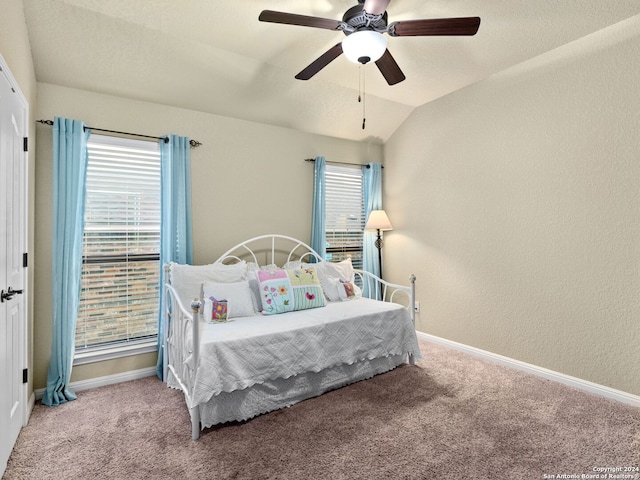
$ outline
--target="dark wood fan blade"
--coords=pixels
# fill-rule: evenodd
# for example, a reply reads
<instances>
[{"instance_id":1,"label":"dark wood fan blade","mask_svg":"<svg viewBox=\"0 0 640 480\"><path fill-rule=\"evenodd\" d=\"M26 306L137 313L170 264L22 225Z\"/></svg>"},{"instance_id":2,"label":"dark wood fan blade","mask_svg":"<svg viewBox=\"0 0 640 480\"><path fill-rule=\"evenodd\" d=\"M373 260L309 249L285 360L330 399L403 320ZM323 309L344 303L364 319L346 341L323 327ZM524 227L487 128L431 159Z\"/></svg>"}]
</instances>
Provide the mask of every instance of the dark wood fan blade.
<instances>
[{"instance_id":1,"label":"dark wood fan blade","mask_svg":"<svg viewBox=\"0 0 640 480\"><path fill-rule=\"evenodd\" d=\"M393 57L387 49L381 58L375 62L378 68L386 80L389 85L394 85L405 80L405 76L398 65Z\"/></svg>"},{"instance_id":2,"label":"dark wood fan blade","mask_svg":"<svg viewBox=\"0 0 640 480\"><path fill-rule=\"evenodd\" d=\"M320 71L341 54L343 53L341 42L331 48L294 77L297 79L304 80L308 80Z\"/></svg>"},{"instance_id":3,"label":"dark wood fan blade","mask_svg":"<svg viewBox=\"0 0 640 480\"><path fill-rule=\"evenodd\" d=\"M294 14L268 10L263 10L259 16L259 21L268 22L320 28L332 30L336 30L341 23L340 21L317 17Z\"/></svg>"},{"instance_id":4,"label":"dark wood fan blade","mask_svg":"<svg viewBox=\"0 0 640 480\"><path fill-rule=\"evenodd\" d=\"M449 35L475 35L478 30L480 23L480 17L466 17L462 18L456 18L434 19L412 20L395 22L389 26L389 35L394 36L426 36Z\"/></svg>"}]
</instances>

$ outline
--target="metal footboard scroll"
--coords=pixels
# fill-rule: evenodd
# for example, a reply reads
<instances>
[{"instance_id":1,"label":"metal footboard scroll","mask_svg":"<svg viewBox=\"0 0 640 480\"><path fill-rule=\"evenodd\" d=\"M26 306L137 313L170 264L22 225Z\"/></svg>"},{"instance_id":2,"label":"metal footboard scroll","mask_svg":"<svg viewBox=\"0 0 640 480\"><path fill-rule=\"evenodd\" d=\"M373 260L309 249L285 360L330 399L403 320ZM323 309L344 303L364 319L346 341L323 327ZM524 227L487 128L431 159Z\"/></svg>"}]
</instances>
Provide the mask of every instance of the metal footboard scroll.
<instances>
[{"instance_id":1,"label":"metal footboard scroll","mask_svg":"<svg viewBox=\"0 0 640 480\"><path fill-rule=\"evenodd\" d=\"M394 284L386 281L369 272L361 270L354 270L355 275L360 281L364 290L369 292L369 297L376 300L395 303L399 303L405 306L408 311L415 329L415 285L416 277L412 274L409 278L410 285ZM413 355L409 355L409 363L414 366L415 362Z\"/></svg>"},{"instance_id":2,"label":"metal footboard scroll","mask_svg":"<svg viewBox=\"0 0 640 480\"><path fill-rule=\"evenodd\" d=\"M164 345L164 377L167 382L168 375L172 375L175 381L183 391L190 415L192 427L192 439L196 441L199 437L200 423L199 407L192 402L200 346L199 315L195 312L189 314L181 303L175 290L170 284L165 284L165 309L163 317Z\"/></svg>"}]
</instances>

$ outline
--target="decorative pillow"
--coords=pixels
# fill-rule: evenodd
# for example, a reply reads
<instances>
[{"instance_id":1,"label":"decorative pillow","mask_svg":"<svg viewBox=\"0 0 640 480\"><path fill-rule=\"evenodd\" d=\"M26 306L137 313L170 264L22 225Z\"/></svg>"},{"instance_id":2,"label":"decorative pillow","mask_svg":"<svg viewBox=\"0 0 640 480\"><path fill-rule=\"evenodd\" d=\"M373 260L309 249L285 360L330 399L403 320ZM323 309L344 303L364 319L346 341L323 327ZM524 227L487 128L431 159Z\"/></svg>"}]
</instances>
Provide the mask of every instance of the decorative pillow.
<instances>
[{"instance_id":1,"label":"decorative pillow","mask_svg":"<svg viewBox=\"0 0 640 480\"><path fill-rule=\"evenodd\" d=\"M195 298L200 298L201 287L203 283L211 282L220 283L231 283L246 280L247 270L246 262L242 261L235 264L229 265L218 264L200 265L187 265L174 263L170 263L170 271L171 285L176 289L179 299L184 307L188 309L191 301Z\"/></svg>"},{"instance_id":2,"label":"decorative pillow","mask_svg":"<svg viewBox=\"0 0 640 480\"><path fill-rule=\"evenodd\" d=\"M207 283L203 284L204 316L205 320L215 320L216 313L222 313L222 301L226 302L225 308L226 314L226 319L251 316L255 315L253 300L248 280L231 283Z\"/></svg>"},{"instance_id":3,"label":"decorative pillow","mask_svg":"<svg viewBox=\"0 0 640 480\"><path fill-rule=\"evenodd\" d=\"M346 279L352 281L356 278L350 257L344 260L339 262L321 262L322 269L321 276L325 276L329 277Z\"/></svg>"},{"instance_id":4,"label":"decorative pillow","mask_svg":"<svg viewBox=\"0 0 640 480\"><path fill-rule=\"evenodd\" d=\"M362 290L353 282L345 280L339 279L334 279L334 283L337 293L339 297L342 301L355 299L362 297Z\"/></svg>"},{"instance_id":5,"label":"decorative pillow","mask_svg":"<svg viewBox=\"0 0 640 480\"><path fill-rule=\"evenodd\" d=\"M282 269L276 269L272 270L257 270L257 274L260 286L262 309L263 314L268 315L288 312L294 309L291 284L287 273Z\"/></svg>"},{"instance_id":6,"label":"decorative pillow","mask_svg":"<svg viewBox=\"0 0 640 480\"><path fill-rule=\"evenodd\" d=\"M323 290L329 301L337 301L341 300L335 283L336 279L341 279L350 282L355 285L355 275L352 264L349 258L340 262L320 262L317 266L318 273Z\"/></svg>"},{"instance_id":7,"label":"decorative pillow","mask_svg":"<svg viewBox=\"0 0 640 480\"><path fill-rule=\"evenodd\" d=\"M264 315L283 313L294 310L299 310L324 306L325 302L317 271L313 266L308 268L290 269L260 270L257 273L260 284L260 288L263 311Z\"/></svg>"},{"instance_id":8,"label":"decorative pillow","mask_svg":"<svg viewBox=\"0 0 640 480\"><path fill-rule=\"evenodd\" d=\"M204 318L208 322L226 322L229 318L229 309L227 300L218 300L211 296L205 300Z\"/></svg>"},{"instance_id":9,"label":"decorative pillow","mask_svg":"<svg viewBox=\"0 0 640 480\"><path fill-rule=\"evenodd\" d=\"M321 307L325 306L325 301L322 288L316 268L311 266L284 270L289 277L292 287L294 298L294 310L298 310Z\"/></svg>"}]
</instances>

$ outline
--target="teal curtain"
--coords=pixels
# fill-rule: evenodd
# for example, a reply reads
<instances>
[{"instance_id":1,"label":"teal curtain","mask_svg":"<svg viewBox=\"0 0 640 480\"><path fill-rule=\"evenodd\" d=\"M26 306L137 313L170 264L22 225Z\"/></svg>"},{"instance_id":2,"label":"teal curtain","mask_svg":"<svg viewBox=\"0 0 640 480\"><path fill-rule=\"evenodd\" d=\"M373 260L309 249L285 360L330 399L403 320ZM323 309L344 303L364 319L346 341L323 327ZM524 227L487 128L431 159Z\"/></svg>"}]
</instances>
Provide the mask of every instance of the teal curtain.
<instances>
[{"instance_id":1,"label":"teal curtain","mask_svg":"<svg viewBox=\"0 0 640 480\"><path fill-rule=\"evenodd\" d=\"M378 163L370 163L363 166L363 194L365 223L371 211L382 209L382 166ZM377 236L376 232L370 231L365 231L363 238L363 270L367 271L375 275L380 276L380 268L378 250L375 246ZM365 285L363 292L363 296L372 297L376 295L373 293L369 294Z\"/></svg>"},{"instance_id":2,"label":"teal curtain","mask_svg":"<svg viewBox=\"0 0 640 480\"><path fill-rule=\"evenodd\" d=\"M311 247L324 259L326 255L325 211L326 197L326 181L325 177L326 165L326 159L323 157L316 157L314 164L314 190L311 235Z\"/></svg>"},{"instance_id":3,"label":"teal curtain","mask_svg":"<svg viewBox=\"0 0 640 480\"><path fill-rule=\"evenodd\" d=\"M163 376L165 357L162 349L164 334L162 330L162 310L164 306L164 270L162 266L167 262L174 262L184 264L193 264L191 189L190 148L189 138L175 135L167 135L168 142L160 140L161 158L161 242L160 265L161 269L160 280L160 303L158 325L158 358L156 370L158 377L163 380Z\"/></svg>"},{"instance_id":4,"label":"teal curtain","mask_svg":"<svg viewBox=\"0 0 640 480\"><path fill-rule=\"evenodd\" d=\"M81 121L55 117L52 131L53 137L53 205L52 300L52 335L51 354L47 378L47 385L41 402L46 405L55 406L76 399L76 395L68 386L71 374L75 345L75 331L81 290L82 248L84 224L85 186L87 163L87 141L89 134Z\"/></svg>"}]
</instances>

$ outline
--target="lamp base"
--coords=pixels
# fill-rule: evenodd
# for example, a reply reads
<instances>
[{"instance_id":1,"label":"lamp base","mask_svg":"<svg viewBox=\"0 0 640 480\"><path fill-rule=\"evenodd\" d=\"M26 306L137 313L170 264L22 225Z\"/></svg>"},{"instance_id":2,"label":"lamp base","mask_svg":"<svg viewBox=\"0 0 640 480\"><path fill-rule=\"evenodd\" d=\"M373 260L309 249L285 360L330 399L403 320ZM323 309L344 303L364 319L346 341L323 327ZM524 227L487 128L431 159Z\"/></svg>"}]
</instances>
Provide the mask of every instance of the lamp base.
<instances>
[{"instance_id":1,"label":"lamp base","mask_svg":"<svg viewBox=\"0 0 640 480\"><path fill-rule=\"evenodd\" d=\"M382 280L382 264L381 253L381 249L383 246L383 242L381 236L380 229L377 229L377 238L374 245L375 245L378 250L379 268L379 276Z\"/></svg>"}]
</instances>

